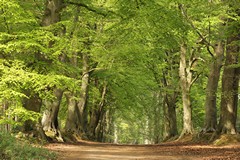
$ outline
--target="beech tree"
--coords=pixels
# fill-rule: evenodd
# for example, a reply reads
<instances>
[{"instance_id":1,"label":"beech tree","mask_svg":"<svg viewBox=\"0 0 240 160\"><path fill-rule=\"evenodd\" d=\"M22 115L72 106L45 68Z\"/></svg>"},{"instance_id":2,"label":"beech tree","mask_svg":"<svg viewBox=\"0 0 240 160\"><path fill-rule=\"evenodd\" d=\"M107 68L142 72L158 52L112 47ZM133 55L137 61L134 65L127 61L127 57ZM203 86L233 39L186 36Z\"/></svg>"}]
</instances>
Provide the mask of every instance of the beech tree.
<instances>
[{"instance_id":1,"label":"beech tree","mask_svg":"<svg viewBox=\"0 0 240 160\"><path fill-rule=\"evenodd\" d=\"M239 43L239 35L238 31L239 23L234 18L239 16L239 10L235 8L240 5L233 2L229 2L230 10L230 11L227 29L228 31L226 35L227 35L226 45L226 55L223 73L222 80L222 90L221 99L220 118L218 126L218 133L225 134L235 134L237 133L236 126L237 115L238 99L239 99L238 94L240 69L239 66L239 51L240 51L238 43Z\"/></svg>"},{"instance_id":2,"label":"beech tree","mask_svg":"<svg viewBox=\"0 0 240 160\"><path fill-rule=\"evenodd\" d=\"M144 0L125 1L121 0L91 0L87 1L67 0L43 0L39 1L27 0L1 0L0 5L0 71L0 93L1 117L0 124L2 130L15 131L31 130L56 140L73 140L77 137L104 142L137 143L155 143L192 133L202 127L202 133L217 131L222 134L227 133L236 134L237 101L239 82L239 35L238 31L239 25L239 4L233 1L204 1L197 0L191 1L154 0L150 1ZM221 118L218 125L217 118ZM219 97L221 93L221 104ZM222 83L222 87L217 84Z\"/></svg>"}]
</instances>

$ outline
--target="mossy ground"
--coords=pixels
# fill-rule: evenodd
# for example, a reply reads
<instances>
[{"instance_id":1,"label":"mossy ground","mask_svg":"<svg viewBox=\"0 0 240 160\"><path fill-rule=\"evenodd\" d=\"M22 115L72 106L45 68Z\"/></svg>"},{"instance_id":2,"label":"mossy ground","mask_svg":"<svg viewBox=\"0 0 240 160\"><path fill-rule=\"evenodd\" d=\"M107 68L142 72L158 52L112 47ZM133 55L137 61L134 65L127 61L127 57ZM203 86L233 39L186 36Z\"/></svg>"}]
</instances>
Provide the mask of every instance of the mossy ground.
<instances>
[{"instance_id":1,"label":"mossy ground","mask_svg":"<svg viewBox=\"0 0 240 160\"><path fill-rule=\"evenodd\" d=\"M240 135L238 134L234 135L230 134L222 134L224 135L220 135L217 139L213 141L213 144L219 146L232 144L236 144L240 143Z\"/></svg>"}]
</instances>

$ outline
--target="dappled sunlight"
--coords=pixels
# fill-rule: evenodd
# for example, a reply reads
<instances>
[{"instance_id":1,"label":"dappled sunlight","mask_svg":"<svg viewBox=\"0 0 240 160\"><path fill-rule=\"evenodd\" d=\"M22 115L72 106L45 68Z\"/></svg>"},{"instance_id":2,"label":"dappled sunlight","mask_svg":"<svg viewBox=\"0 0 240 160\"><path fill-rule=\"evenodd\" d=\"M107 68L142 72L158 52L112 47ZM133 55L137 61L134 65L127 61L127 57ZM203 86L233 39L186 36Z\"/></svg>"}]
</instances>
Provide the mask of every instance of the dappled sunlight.
<instances>
[{"instance_id":1,"label":"dappled sunlight","mask_svg":"<svg viewBox=\"0 0 240 160\"><path fill-rule=\"evenodd\" d=\"M235 160L240 159L239 136L240 127L239 92L239 45L240 40L239 33L240 5L239 0L176 0L133 0L129 1L125 0L0 0L0 132L17 138L16 141L27 141L30 145L49 144L44 147L59 153L59 159L72 159L115 160L119 159L208 160L218 160L222 159ZM15 156L15 146L11 139L0 140L0 159L24 157L20 152ZM43 157L42 152L37 151L29 157ZM24 154L29 152L25 149Z\"/></svg>"}]
</instances>

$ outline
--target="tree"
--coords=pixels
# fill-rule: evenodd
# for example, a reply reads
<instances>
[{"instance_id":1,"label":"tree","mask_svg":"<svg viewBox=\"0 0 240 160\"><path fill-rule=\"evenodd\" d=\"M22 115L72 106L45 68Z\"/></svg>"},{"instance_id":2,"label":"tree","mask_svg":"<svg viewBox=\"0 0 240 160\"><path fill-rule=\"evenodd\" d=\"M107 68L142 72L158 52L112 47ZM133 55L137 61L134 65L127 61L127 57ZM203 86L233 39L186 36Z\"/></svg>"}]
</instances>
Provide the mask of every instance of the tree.
<instances>
[{"instance_id":1,"label":"tree","mask_svg":"<svg viewBox=\"0 0 240 160\"><path fill-rule=\"evenodd\" d=\"M159 87L159 90L162 96L158 96L160 102L161 99L162 103L161 105L162 105L161 109L163 110L163 119L164 117L163 124L163 139L166 140L170 139L176 136L177 136L178 132L177 125L177 117L176 113L177 103L177 99L179 95L179 88L178 90L179 80L177 70L178 66L178 62L176 62L176 55L177 54L169 52L171 53L166 52L165 55L161 55L161 59L159 55L159 58L160 62L155 64L150 62L149 64L149 68L150 70L153 74L155 80ZM158 126L156 123L160 124L160 120L154 124ZM156 57L152 61L157 62ZM155 119L158 119L157 116L160 117L160 115L156 115ZM159 108L155 108L157 109L159 110ZM159 111L158 112L155 113L159 113Z\"/></svg>"},{"instance_id":2,"label":"tree","mask_svg":"<svg viewBox=\"0 0 240 160\"><path fill-rule=\"evenodd\" d=\"M89 134L90 139L95 140L100 140L100 142L102 138L98 138L100 137L100 130L96 128L99 127L103 124L100 122L104 120L104 118L103 117L105 113L104 114L105 110L104 108L105 104L105 99L107 92L107 86L106 82L102 85L101 89L98 85L100 85L98 80L95 80L95 84L97 88L100 88L100 92L99 93L101 94L101 98L98 100L96 100L91 109L90 114L91 112L89 125L88 127L88 131L90 135Z\"/></svg>"},{"instance_id":3,"label":"tree","mask_svg":"<svg viewBox=\"0 0 240 160\"><path fill-rule=\"evenodd\" d=\"M194 40L196 52L201 52L190 61L190 72L196 72L196 62L200 60L207 62L209 61L210 64L208 68L209 72L208 73L208 79L206 88L205 109L205 122L203 132L212 132L216 130L217 120L217 95L218 83L220 75L220 71L222 64L224 51L223 46L223 42L224 38L223 35L223 31L221 19L218 19L219 14L222 14L222 11L226 9L221 3L211 1L202 3L198 1L190 3L188 9L183 5L179 6L183 16L186 22L191 28L191 29L195 34L196 39ZM201 70L200 73L194 79L195 82L200 74L206 74ZM209 54L211 57L205 55L203 54ZM199 7L193 7L197 5ZM205 49L206 51L202 50Z\"/></svg>"},{"instance_id":4,"label":"tree","mask_svg":"<svg viewBox=\"0 0 240 160\"><path fill-rule=\"evenodd\" d=\"M192 74L190 69L192 65L190 61L190 66L187 66L187 46L188 45L184 44L181 46L180 57L180 63L179 70L180 84L182 93L183 109L183 129L180 137L187 134L193 134L192 114L191 102L190 97L190 91L193 80L192 78Z\"/></svg>"},{"instance_id":5,"label":"tree","mask_svg":"<svg viewBox=\"0 0 240 160\"><path fill-rule=\"evenodd\" d=\"M200 29L201 27L202 33L191 22L192 27L195 29L199 36L201 38L200 43L204 44L207 51L207 52L211 57L210 59L208 58L205 60L209 61L207 85L206 86L206 94L204 108L205 106L205 119L204 126L201 132L205 133L208 132L212 132L216 131L217 123L217 97L218 85L222 66L224 57L224 34L224 30L221 18L218 18L219 14L224 16L225 6L220 3L211 1L208 2L208 3L204 5L207 8L202 10L209 16L206 20L208 24L208 26L199 26ZM214 30L214 32L211 31Z\"/></svg>"},{"instance_id":6,"label":"tree","mask_svg":"<svg viewBox=\"0 0 240 160\"><path fill-rule=\"evenodd\" d=\"M216 130L217 124L217 102L216 104L217 96L218 83L220 76L220 70L222 66L223 56L224 51L222 42L219 42L219 43L215 45L214 54L215 52L213 61L210 66L210 69L208 78L208 82L206 88L205 110L205 122L203 132L213 132Z\"/></svg>"},{"instance_id":7,"label":"tree","mask_svg":"<svg viewBox=\"0 0 240 160\"><path fill-rule=\"evenodd\" d=\"M170 139L178 135L178 131L182 129L180 137L186 134L192 134L194 130L203 127L203 133L215 131L217 125L219 84L225 47L226 44L226 57L223 74L220 120L217 130L221 133L235 133L238 88L239 80L239 48L238 44L239 40L238 4L233 1L205 1L197 0L191 1L154 0L150 1L144 0L127 2L123 0L111 0L107 1L97 0L82 1L70 0L45 0L39 1L27 0L23 1L17 0L2 0L0 4L0 21L4 24L0 26L0 103L2 107L0 124L6 124L2 128L20 130L29 129L37 124L41 113L45 110L42 127L50 137L55 138L60 135L61 125L64 127L66 135L74 138L74 134L90 140L112 142L116 140L123 143L158 143L162 140Z\"/></svg>"},{"instance_id":8,"label":"tree","mask_svg":"<svg viewBox=\"0 0 240 160\"><path fill-rule=\"evenodd\" d=\"M21 6L21 3L17 1L1 1L1 11L2 13L0 18L4 21L4 25L1 28L1 47L0 51L1 65L1 90L4 90L0 95L0 103L3 103L4 106L8 106L9 111L4 111L3 115L10 113L8 116L10 121L16 120L12 122L14 130L21 125L26 126L21 129L23 132L31 130L37 131L35 125L38 120L34 115L39 115L33 112L40 112L41 101L37 95L33 93L34 88L31 82L31 80L39 78L35 74L31 74L26 68L30 65L35 53L39 50L41 45L36 43L35 39L31 38L34 34L33 31L37 25L37 22L35 18L29 8L25 8L25 6ZM36 4L31 7L36 8ZM35 89L40 86L35 85ZM25 13L25 10L30 11ZM18 119L19 122L14 122ZM36 131L34 134L37 135Z\"/></svg>"},{"instance_id":9,"label":"tree","mask_svg":"<svg viewBox=\"0 0 240 160\"><path fill-rule=\"evenodd\" d=\"M240 69L238 65L234 66L239 63L239 46L236 45L239 40L239 34L234 35L234 33L233 35L227 39L226 58L224 68L222 80L222 88L220 118L218 126L218 133L225 134L236 134L237 132L236 127L237 113L238 101L238 97L239 79Z\"/></svg>"},{"instance_id":10,"label":"tree","mask_svg":"<svg viewBox=\"0 0 240 160\"><path fill-rule=\"evenodd\" d=\"M59 128L58 119L58 114L63 92L61 89L55 87L51 87L53 88L49 88L53 91L54 98L52 100L48 100L44 101L45 104L47 108L47 111L45 111L42 121L43 129L45 132L49 132L52 131L58 138L59 136L59 140L63 141L61 135ZM63 1L61 0L47 0L45 6L45 10L42 21L42 26L49 26L54 24L60 21L60 13L63 7ZM49 45L50 49L52 47L54 42L50 42Z\"/></svg>"},{"instance_id":11,"label":"tree","mask_svg":"<svg viewBox=\"0 0 240 160\"><path fill-rule=\"evenodd\" d=\"M89 3L73 2L68 1L65 3L69 4L69 9L73 10L68 14L72 14L73 19L70 23L70 33L71 37L70 41L71 43L70 48L72 53L68 53L69 63L73 65L78 71L71 75L72 78L78 79L81 81L79 89L75 89L67 93L68 110L68 114L66 122L65 129L67 132L80 134L84 138L93 138L92 135L95 135L95 129L97 126L99 119L95 117L94 112L91 111L91 109L99 105L90 102L94 101L95 96L89 97L89 90L92 81L94 82L97 77L90 77L97 69L102 68L98 66L98 59L94 59L92 51L95 49L93 45L97 40L98 32L102 32L103 28L101 25L102 21L102 17L105 13L102 12L95 6L90 1Z\"/></svg>"},{"instance_id":12,"label":"tree","mask_svg":"<svg viewBox=\"0 0 240 160\"><path fill-rule=\"evenodd\" d=\"M69 61L68 63L72 66L69 76L70 77L74 79L78 79L80 72L81 74L79 60L80 62L79 55L79 50L81 50L80 45L78 40L79 30L82 29L78 27L80 23L79 18L81 11L80 13L80 8L79 6L75 8L68 6L71 10L70 9L70 13L64 13L66 14L70 14L73 19L69 20L69 30L70 34L69 43L69 49L67 54ZM80 111L79 111L77 106L78 100L78 95L77 95L80 89L75 89L80 87L77 86L81 84L78 83L74 84L74 88L69 88L65 93L65 95L67 103L67 115L65 125L65 131L68 135L69 133L73 135L74 133L79 134L82 132L81 119Z\"/></svg>"}]
</instances>

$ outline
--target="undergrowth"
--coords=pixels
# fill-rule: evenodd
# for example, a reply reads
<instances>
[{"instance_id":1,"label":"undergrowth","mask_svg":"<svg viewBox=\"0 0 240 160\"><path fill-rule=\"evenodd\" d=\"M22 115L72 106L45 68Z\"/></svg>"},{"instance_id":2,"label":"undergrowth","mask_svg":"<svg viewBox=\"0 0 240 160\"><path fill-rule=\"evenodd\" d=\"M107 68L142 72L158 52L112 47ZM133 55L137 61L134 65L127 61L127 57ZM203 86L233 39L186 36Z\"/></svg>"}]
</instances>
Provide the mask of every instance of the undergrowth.
<instances>
[{"instance_id":1,"label":"undergrowth","mask_svg":"<svg viewBox=\"0 0 240 160\"><path fill-rule=\"evenodd\" d=\"M17 139L9 134L1 132L0 133L0 159L7 160L24 160L28 159L33 160L51 160L56 159L56 154L47 150L48 149L38 147L34 147L34 146L30 144Z\"/></svg>"}]
</instances>

